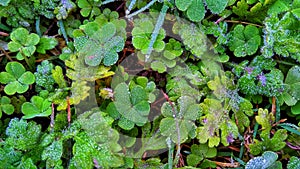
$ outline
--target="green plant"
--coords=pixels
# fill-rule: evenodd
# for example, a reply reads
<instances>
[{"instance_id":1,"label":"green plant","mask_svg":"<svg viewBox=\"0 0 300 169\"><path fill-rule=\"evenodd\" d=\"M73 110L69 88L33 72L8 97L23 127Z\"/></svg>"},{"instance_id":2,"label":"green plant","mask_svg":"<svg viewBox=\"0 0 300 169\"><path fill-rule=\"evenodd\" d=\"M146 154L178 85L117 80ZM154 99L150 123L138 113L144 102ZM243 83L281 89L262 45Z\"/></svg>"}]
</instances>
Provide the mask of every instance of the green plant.
<instances>
[{"instance_id":1,"label":"green plant","mask_svg":"<svg viewBox=\"0 0 300 169\"><path fill-rule=\"evenodd\" d=\"M14 30L11 35L10 37L12 41L8 43L8 47L11 52L18 52L16 56L17 59L19 60L23 60L25 56L26 57L29 57L33 55L36 50L36 46L39 42L40 41L40 37L37 34L33 33L29 34L28 30L24 28L19 28L15 30Z\"/></svg>"},{"instance_id":2,"label":"green plant","mask_svg":"<svg viewBox=\"0 0 300 169\"><path fill-rule=\"evenodd\" d=\"M202 144L198 145L194 144L191 147L191 155L190 153L187 157L187 162L189 166L196 166L202 161L207 158L212 158L216 156L217 156L217 149L215 147L211 148L206 144Z\"/></svg>"},{"instance_id":3,"label":"green plant","mask_svg":"<svg viewBox=\"0 0 300 169\"><path fill-rule=\"evenodd\" d=\"M24 66L21 64L17 62L9 62L6 66L5 68L6 72L1 72L0 75L0 82L4 84L7 84L4 89L4 92L9 95L13 95L13 94L17 93L21 94L25 92L29 89L29 85L34 83L35 82L35 78L33 74L30 72L25 70Z\"/></svg>"},{"instance_id":4,"label":"green plant","mask_svg":"<svg viewBox=\"0 0 300 169\"><path fill-rule=\"evenodd\" d=\"M285 147L286 144L285 141L288 135L287 136L287 131L284 129L278 129L275 133L271 139L270 133L272 128L272 124L275 122L275 118L272 113L268 113L267 109L264 110L260 108L258 111L258 115L255 118L258 124L262 125L262 130L260 135L261 141L258 141L260 140L254 138L254 143L249 145L250 149L250 152L255 155L257 155L263 152L268 150L273 151L278 151Z\"/></svg>"},{"instance_id":5,"label":"green plant","mask_svg":"<svg viewBox=\"0 0 300 169\"><path fill-rule=\"evenodd\" d=\"M204 17L206 12L204 4L205 3L201 0L175 0L175 4L178 9L182 11L186 11L186 14L189 19L194 22L197 22L201 21ZM228 0L222 1L218 1L206 0L206 3L207 7L212 13L217 14L221 13L225 8L227 6Z\"/></svg>"},{"instance_id":6,"label":"green plant","mask_svg":"<svg viewBox=\"0 0 300 169\"><path fill-rule=\"evenodd\" d=\"M164 48L163 53L161 52L153 52L148 60L148 62L151 62L150 67L151 65L152 70L157 71L160 73L166 72L167 70L167 68L171 68L175 67L178 61L178 59L177 59L183 52L182 48L181 47L181 43L172 38L171 38L168 43L167 42L165 49ZM145 55L144 55L140 52L137 53L139 60L144 61L145 61Z\"/></svg>"},{"instance_id":7,"label":"green plant","mask_svg":"<svg viewBox=\"0 0 300 169\"><path fill-rule=\"evenodd\" d=\"M22 108L22 113L24 114L23 118L26 119L28 119L36 117L46 117L50 115L52 111L51 108L51 102L50 102L46 99L43 98L39 96L33 96L30 101L32 102L27 102L23 103Z\"/></svg>"},{"instance_id":8,"label":"green plant","mask_svg":"<svg viewBox=\"0 0 300 169\"><path fill-rule=\"evenodd\" d=\"M14 107L11 103L11 99L10 98L6 96L2 96L0 100L0 118L2 117L2 113L4 113L8 115L10 115L14 112L15 108Z\"/></svg>"},{"instance_id":9,"label":"green plant","mask_svg":"<svg viewBox=\"0 0 300 169\"><path fill-rule=\"evenodd\" d=\"M244 167L247 169L274 169L272 168L281 169L282 167L282 166L281 162L275 160L279 159L278 158L278 155L275 153L271 151L266 151L261 155L263 156L256 157L247 162L246 166Z\"/></svg>"},{"instance_id":10,"label":"green plant","mask_svg":"<svg viewBox=\"0 0 300 169\"><path fill-rule=\"evenodd\" d=\"M290 57L294 59L299 61L300 60L299 51L299 34L297 33L299 29L298 16L293 13L297 11L298 7L297 3L293 3L292 8L297 8L289 12L284 12L281 14L273 14L265 19L264 24L265 22L265 26L263 30L264 36L264 44L261 50L264 57L269 58L273 56L275 54L285 57Z\"/></svg>"},{"instance_id":11,"label":"green plant","mask_svg":"<svg viewBox=\"0 0 300 169\"><path fill-rule=\"evenodd\" d=\"M154 18L152 18L144 14L140 14L138 18L134 20L134 24L136 25L132 31L132 37L133 35L132 42L134 46L134 47L140 50L141 50L142 54L147 54L148 50L151 40L151 35L155 27L153 23L154 22ZM158 52L162 51L163 50L165 46L165 42L162 40L165 38L166 34L165 30L161 28L162 29L159 29L158 35L156 39L153 44L153 49Z\"/></svg>"},{"instance_id":12,"label":"green plant","mask_svg":"<svg viewBox=\"0 0 300 169\"><path fill-rule=\"evenodd\" d=\"M92 18L95 16L98 16L101 12L99 8L101 5L101 1L89 0L79 0L77 3L79 8L81 8L80 13L83 17L88 17L89 15L91 19Z\"/></svg>"},{"instance_id":13,"label":"green plant","mask_svg":"<svg viewBox=\"0 0 300 169\"><path fill-rule=\"evenodd\" d=\"M218 146L220 142L225 145L229 145L229 143L237 137L238 133L238 129L236 125L228 116L225 112L228 111L222 106L222 102L219 100L206 98L203 103L200 104L200 105L202 109L202 113L205 115L200 118L202 126L197 127L197 137L200 143L203 144L207 142L209 147Z\"/></svg>"},{"instance_id":14,"label":"green plant","mask_svg":"<svg viewBox=\"0 0 300 169\"><path fill-rule=\"evenodd\" d=\"M229 40L228 45L230 50L233 51L235 56L238 57L244 57L247 55L253 55L258 49L261 43L261 37L259 31L259 29L254 26L250 25L244 26L240 24L236 26L235 26L233 31L230 32L228 36L229 36Z\"/></svg>"},{"instance_id":15,"label":"green plant","mask_svg":"<svg viewBox=\"0 0 300 169\"><path fill-rule=\"evenodd\" d=\"M299 167L300 167L300 161L298 157L292 156L289 161L287 167L289 169L295 169Z\"/></svg>"},{"instance_id":16,"label":"green plant","mask_svg":"<svg viewBox=\"0 0 300 169\"><path fill-rule=\"evenodd\" d=\"M172 30L173 30L174 33L180 35L180 36L182 39L186 49L190 51L191 51L192 54L199 58L207 51L207 41L206 37L203 32L198 26L194 24L190 24L181 22L176 22L173 26Z\"/></svg>"},{"instance_id":17,"label":"green plant","mask_svg":"<svg viewBox=\"0 0 300 169\"><path fill-rule=\"evenodd\" d=\"M272 4L276 2L275 0L265 1L257 1L241 0L236 3L236 6L233 6L232 11L234 13L239 16L239 18L253 22L258 23L264 22L263 21L269 12L268 11L274 7L272 6L276 6ZM280 5L276 8L280 10L282 8Z\"/></svg>"},{"instance_id":18,"label":"green plant","mask_svg":"<svg viewBox=\"0 0 300 169\"><path fill-rule=\"evenodd\" d=\"M270 97L275 96L279 96L284 91L284 87L283 80L284 76L280 70L273 67L277 64L272 59L268 59L268 60L261 56L256 56L253 60L249 65L244 67L243 74L239 79L238 82L239 87L242 93L243 93L247 95L262 95Z\"/></svg>"},{"instance_id":19,"label":"green plant","mask_svg":"<svg viewBox=\"0 0 300 169\"><path fill-rule=\"evenodd\" d=\"M83 28L85 35L75 36L75 40L74 44L76 49L79 53L79 55L85 57L85 63L91 66L98 66L102 61L105 66L110 66L116 63L118 59L118 54L116 53L123 49L125 43L123 37L116 35L117 27L112 23L108 23L104 25L99 28L100 24L99 26L96 22L90 22Z\"/></svg>"},{"instance_id":20,"label":"green plant","mask_svg":"<svg viewBox=\"0 0 300 169\"><path fill-rule=\"evenodd\" d=\"M36 52L37 52L41 54L46 54L46 51L54 48L58 43L58 42L55 38L51 37L50 37L45 36L41 37L38 44L36 48Z\"/></svg>"},{"instance_id":21,"label":"green plant","mask_svg":"<svg viewBox=\"0 0 300 169\"><path fill-rule=\"evenodd\" d=\"M53 64L51 63L47 60L46 60L41 63L41 64L37 66L37 71L34 73L36 81L36 91L38 92L43 89L48 90L46 91L52 92L54 90L54 86L55 82L52 76Z\"/></svg>"},{"instance_id":22,"label":"green plant","mask_svg":"<svg viewBox=\"0 0 300 169\"><path fill-rule=\"evenodd\" d=\"M196 120L200 117L201 113L200 112L200 108L198 104L197 105L193 99L193 98L186 96L181 96L181 97L177 99L177 101L178 105L175 104L170 102L165 102L162 107L161 109L162 115L165 117L161 120L160 124L160 128L162 135L172 138L170 139L175 143L181 143L185 142L188 138L195 138L196 134L196 126L194 122Z\"/></svg>"},{"instance_id":23,"label":"green plant","mask_svg":"<svg viewBox=\"0 0 300 169\"><path fill-rule=\"evenodd\" d=\"M129 86L124 82L117 85L114 90L114 97L115 101L110 103L107 107L106 111L114 118L119 119L118 124L120 127L126 130L129 130L133 128L135 124L138 126L143 126L148 120L148 116L150 111L150 107L149 102L155 101L148 96L153 91L155 86L153 82L148 82L144 85L140 83L137 84L131 83L132 85Z\"/></svg>"}]
</instances>

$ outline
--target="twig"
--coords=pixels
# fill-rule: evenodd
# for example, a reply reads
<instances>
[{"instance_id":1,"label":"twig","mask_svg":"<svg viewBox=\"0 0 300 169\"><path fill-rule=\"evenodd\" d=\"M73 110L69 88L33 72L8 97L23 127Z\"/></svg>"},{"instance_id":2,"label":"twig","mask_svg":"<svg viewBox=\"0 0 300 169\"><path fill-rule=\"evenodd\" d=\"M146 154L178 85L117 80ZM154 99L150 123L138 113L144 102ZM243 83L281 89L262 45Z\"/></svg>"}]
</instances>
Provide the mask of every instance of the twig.
<instances>
[{"instance_id":1,"label":"twig","mask_svg":"<svg viewBox=\"0 0 300 169\"><path fill-rule=\"evenodd\" d=\"M4 54L10 61L14 61L12 59L5 50L1 47L0 48L0 49Z\"/></svg>"},{"instance_id":2,"label":"twig","mask_svg":"<svg viewBox=\"0 0 300 169\"><path fill-rule=\"evenodd\" d=\"M100 4L103 5L116 1L114 0L107 0L103 2Z\"/></svg>"},{"instance_id":3,"label":"twig","mask_svg":"<svg viewBox=\"0 0 300 169\"><path fill-rule=\"evenodd\" d=\"M70 128L71 118L71 112L70 105L69 96L67 96L67 115L68 125Z\"/></svg>"},{"instance_id":4,"label":"twig","mask_svg":"<svg viewBox=\"0 0 300 169\"><path fill-rule=\"evenodd\" d=\"M216 165L221 166L223 168L236 168L240 166L241 165L237 162L230 163L226 163L222 162L214 161Z\"/></svg>"},{"instance_id":5,"label":"twig","mask_svg":"<svg viewBox=\"0 0 300 169\"><path fill-rule=\"evenodd\" d=\"M0 31L0 36L9 36L9 34L4 32Z\"/></svg>"},{"instance_id":6,"label":"twig","mask_svg":"<svg viewBox=\"0 0 300 169\"><path fill-rule=\"evenodd\" d=\"M152 0L152 1L148 3L148 4L137 11L129 15L124 16L129 19L138 14L146 10L156 2L158 0Z\"/></svg>"},{"instance_id":7,"label":"twig","mask_svg":"<svg viewBox=\"0 0 300 169\"><path fill-rule=\"evenodd\" d=\"M272 100L272 106L271 111L275 117L276 115L276 99L273 95Z\"/></svg>"},{"instance_id":8,"label":"twig","mask_svg":"<svg viewBox=\"0 0 300 169\"><path fill-rule=\"evenodd\" d=\"M225 22L234 23L238 23L242 24L251 25L259 27L263 27L264 26L252 23L240 21L229 20L225 20Z\"/></svg>"}]
</instances>

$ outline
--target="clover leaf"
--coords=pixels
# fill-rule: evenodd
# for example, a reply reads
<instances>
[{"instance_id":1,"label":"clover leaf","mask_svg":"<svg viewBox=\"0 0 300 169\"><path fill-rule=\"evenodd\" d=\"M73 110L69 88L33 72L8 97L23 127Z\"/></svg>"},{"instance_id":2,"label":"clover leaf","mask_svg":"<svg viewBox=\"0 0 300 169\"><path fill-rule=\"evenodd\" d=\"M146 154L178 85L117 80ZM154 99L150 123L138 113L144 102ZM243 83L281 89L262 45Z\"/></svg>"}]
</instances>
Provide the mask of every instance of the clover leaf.
<instances>
[{"instance_id":1,"label":"clover leaf","mask_svg":"<svg viewBox=\"0 0 300 169\"><path fill-rule=\"evenodd\" d=\"M292 156L289 161L287 165L287 168L290 169L295 169L300 168L300 161L298 157Z\"/></svg>"},{"instance_id":2,"label":"clover leaf","mask_svg":"<svg viewBox=\"0 0 300 169\"><path fill-rule=\"evenodd\" d=\"M286 76L285 80L285 84L286 88L283 94L282 93L283 99L288 106L292 106L296 104L300 99L300 67L298 66L292 66L294 67L290 68Z\"/></svg>"},{"instance_id":3,"label":"clover leaf","mask_svg":"<svg viewBox=\"0 0 300 169\"><path fill-rule=\"evenodd\" d=\"M50 102L46 99L43 98L39 96L33 96L30 101L32 102L27 102L23 103L22 108L21 107L23 115L24 114L23 118L26 119L30 119L36 117L46 117L50 115L52 111L51 108L51 102Z\"/></svg>"},{"instance_id":4,"label":"clover leaf","mask_svg":"<svg viewBox=\"0 0 300 169\"><path fill-rule=\"evenodd\" d=\"M118 125L122 128L126 130L129 130L133 128L135 124L139 126L143 126L147 121L148 123L148 117L150 110L150 105L149 103L151 98L149 94L154 90L149 88L151 85L152 87L154 82L147 82L147 85L143 87L142 84L135 84L131 86L129 86L123 82L119 84L115 87L114 94L115 101L110 103L107 107L107 111L112 117L116 119L120 119L118 123Z\"/></svg>"},{"instance_id":5,"label":"clover leaf","mask_svg":"<svg viewBox=\"0 0 300 169\"><path fill-rule=\"evenodd\" d=\"M55 38L51 37L43 36L45 37L41 37L36 49L37 52L42 54L46 54L46 50L49 50L54 48L58 43L58 42Z\"/></svg>"},{"instance_id":6,"label":"clover leaf","mask_svg":"<svg viewBox=\"0 0 300 169\"><path fill-rule=\"evenodd\" d=\"M19 60L23 60L25 56L28 57L30 57L36 50L36 46L39 42L40 41L40 37L37 34L33 33L29 34L28 30L24 28L18 28L12 32L10 37L12 41L8 43L8 47L11 52L18 52L16 56L17 59Z\"/></svg>"},{"instance_id":7,"label":"clover leaf","mask_svg":"<svg viewBox=\"0 0 300 169\"><path fill-rule=\"evenodd\" d=\"M243 25L239 24L234 29L234 30L229 33L229 40L228 45L230 50L233 51L235 56L238 57L243 57L247 55L253 55L257 50L261 43L261 40L259 30L255 26L249 25L248 24L245 28Z\"/></svg>"},{"instance_id":8,"label":"clover leaf","mask_svg":"<svg viewBox=\"0 0 300 169\"><path fill-rule=\"evenodd\" d=\"M160 130L163 136L165 136L170 137L173 142L177 144L178 134L178 129L180 133L180 143L186 141L189 137L193 139L196 135L196 126L194 122L196 119L200 117L200 107L199 105L195 103L195 101L192 97L186 96L181 96L177 101L178 105L175 105L173 102L172 105L168 102L165 102L161 108L162 115L164 116L160 123ZM178 124L179 128L176 127L178 122Z\"/></svg>"},{"instance_id":9,"label":"clover leaf","mask_svg":"<svg viewBox=\"0 0 300 169\"><path fill-rule=\"evenodd\" d=\"M151 62L151 65L150 65L152 69L161 73L165 72L167 69L168 68L172 68L176 66L177 61L176 57L177 58L183 53L183 49L181 47L181 43L172 38L171 38L167 44L166 45L164 51L163 49L163 53L159 52L152 52L152 53L149 59L149 62ZM144 61L145 61L145 55L144 55L140 52L137 53L139 60Z\"/></svg>"},{"instance_id":10,"label":"clover leaf","mask_svg":"<svg viewBox=\"0 0 300 169\"><path fill-rule=\"evenodd\" d=\"M101 12L99 7L101 6L101 1L87 0L80 0L76 3L78 3L78 7L81 8L80 13L83 17L88 17L90 14L90 18L92 18L94 16L98 16Z\"/></svg>"},{"instance_id":11,"label":"clover leaf","mask_svg":"<svg viewBox=\"0 0 300 169\"><path fill-rule=\"evenodd\" d=\"M175 0L175 4L178 9L182 11L186 11L186 14L189 19L194 22L198 22L202 20L204 17L206 12L204 2L203 0ZM221 13L225 8L227 6L228 0L206 0L206 3L207 7L212 13L217 14Z\"/></svg>"},{"instance_id":12,"label":"clover leaf","mask_svg":"<svg viewBox=\"0 0 300 169\"><path fill-rule=\"evenodd\" d=\"M198 22L202 20L204 17L206 11L204 5L203 0L176 0L175 3L176 7L180 10L182 11L186 11L186 14L189 19L194 22Z\"/></svg>"},{"instance_id":13,"label":"clover leaf","mask_svg":"<svg viewBox=\"0 0 300 169\"><path fill-rule=\"evenodd\" d=\"M2 116L2 112L7 113L5 114L11 115L14 111L14 107L11 103L11 102L10 98L6 96L2 96L0 100L0 119Z\"/></svg>"},{"instance_id":14,"label":"clover leaf","mask_svg":"<svg viewBox=\"0 0 300 169\"><path fill-rule=\"evenodd\" d=\"M85 63L91 66L98 66L102 61L105 66L110 66L116 63L118 59L118 53L123 49L125 41L123 37L116 35L117 28L114 24L109 22L101 27L95 22L90 22L83 27L85 36L76 36L74 42L75 47L78 52L80 56L84 57Z\"/></svg>"},{"instance_id":15,"label":"clover leaf","mask_svg":"<svg viewBox=\"0 0 300 169\"><path fill-rule=\"evenodd\" d=\"M140 15L140 18L134 20L134 24L135 26L132 31L132 37L133 35L132 42L135 48L141 50L142 54L147 54L149 45L151 41L151 35L154 29L153 19L151 17ZM166 34L165 30L164 29L160 29L158 33L158 35L153 45L153 49L157 52L159 52L163 50L165 46L165 44L163 40L165 38Z\"/></svg>"},{"instance_id":16,"label":"clover leaf","mask_svg":"<svg viewBox=\"0 0 300 169\"><path fill-rule=\"evenodd\" d=\"M6 66L5 68L6 72L1 72L0 75L0 82L4 84L7 84L4 89L4 92L9 95L12 95L16 93L16 92L20 94L21 94L25 92L29 89L29 85L34 83L35 82L35 78L33 74L30 72L25 70L24 66L21 64L17 62L9 62Z\"/></svg>"},{"instance_id":17,"label":"clover leaf","mask_svg":"<svg viewBox=\"0 0 300 169\"><path fill-rule=\"evenodd\" d=\"M209 148L207 144L203 144L197 145L198 144L193 144L191 147L191 155L190 153L187 157L187 162L189 166L197 166L197 164L205 158L212 158L216 156L217 154L217 149L215 147Z\"/></svg>"}]
</instances>

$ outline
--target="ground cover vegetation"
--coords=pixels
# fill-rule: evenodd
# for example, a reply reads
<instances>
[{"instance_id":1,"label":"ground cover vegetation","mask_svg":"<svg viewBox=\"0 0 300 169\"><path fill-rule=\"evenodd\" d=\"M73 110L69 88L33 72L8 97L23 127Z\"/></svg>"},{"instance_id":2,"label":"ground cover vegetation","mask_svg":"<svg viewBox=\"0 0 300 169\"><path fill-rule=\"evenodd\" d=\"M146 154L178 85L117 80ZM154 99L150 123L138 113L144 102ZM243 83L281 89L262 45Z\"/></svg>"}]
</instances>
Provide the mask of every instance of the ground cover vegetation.
<instances>
[{"instance_id":1,"label":"ground cover vegetation","mask_svg":"<svg viewBox=\"0 0 300 169\"><path fill-rule=\"evenodd\" d=\"M168 169L177 168L190 169L199 168L300 169L300 71L300 0L90 0L0 0L0 168L8 169L65 168L138 168Z\"/></svg>"}]
</instances>

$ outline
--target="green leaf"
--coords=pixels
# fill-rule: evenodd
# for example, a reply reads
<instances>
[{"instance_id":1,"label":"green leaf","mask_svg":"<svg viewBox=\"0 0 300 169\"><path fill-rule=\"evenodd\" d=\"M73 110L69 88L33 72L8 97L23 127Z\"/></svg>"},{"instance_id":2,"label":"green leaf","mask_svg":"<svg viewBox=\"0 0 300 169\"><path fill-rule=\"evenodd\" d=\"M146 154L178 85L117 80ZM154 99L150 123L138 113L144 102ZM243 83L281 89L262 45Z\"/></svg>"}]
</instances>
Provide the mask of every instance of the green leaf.
<instances>
[{"instance_id":1,"label":"green leaf","mask_svg":"<svg viewBox=\"0 0 300 169\"><path fill-rule=\"evenodd\" d=\"M300 161L298 157L292 156L289 161L287 165L287 169L295 169L300 168Z\"/></svg>"},{"instance_id":2,"label":"green leaf","mask_svg":"<svg viewBox=\"0 0 300 169\"><path fill-rule=\"evenodd\" d=\"M22 74L22 76L17 80L20 82L24 84L33 84L35 81L35 77L33 73L32 75L32 73L28 71Z\"/></svg>"},{"instance_id":3,"label":"green leaf","mask_svg":"<svg viewBox=\"0 0 300 169\"><path fill-rule=\"evenodd\" d=\"M22 108L22 113L26 116L23 116L24 119L28 119L36 117L46 117L50 115L52 111L51 108L51 102L47 101L49 100L44 100L44 98L38 96L34 96L31 98L31 102L27 102L23 103Z\"/></svg>"},{"instance_id":4,"label":"green leaf","mask_svg":"<svg viewBox=\"0 0 300 169\"><path fill-rule=\"evenodd\" d=\"M206 0L207 8L210 9L211 12L215 14L218 14L222 12L225 8L227 6L228 0Z\"/></svg>"},{"instance_id":5,"label":"green leaf","mask_svg":"<svg viewBox=\"0 0 300 169\"><path fill-rule=\"evenodd\" d=\"M291 110L292 114L296 115L300 114L300 102L298 101L295 105L291 107Z\"/></svg>"},{"instance_id":6,"label":"green leaf","mask_svg":"<svg viewBox=\"0 0 300 169\"><path fill-rule=\"evenodd\" d=\"M15 118L10 121L8 128L6 130L6 136L7 134L6 142L9 146L10 145L16 149L25 151L30 150L33 148L35 148L38 143L39 139L41 135L41 126L32 121L30 122L26 122L26 121L22 119L20 120Z\"/></svg>"},{"instance_id":7,"label":"green leaf","mask_svg":"<svg viewBox=\"0 0 300 169\"><path fill-rule=\"evenodd\" d=\"M22 47L22 46L23 45L18 42L16 42L12 41L8 43L8 48L11 52L15 52L19 51Z\"/></svg>"},{"instance_id":8,"label":"green leaf","mask_svg":"<svg viewBox=\"0 0 300 169\"><path fill-rule=\"evenodd\" d=\"M7 6L10 2L12 0L0 0L0 5L5 6Z\"/></svg>"},{"instance_id":9,"label":"green leaf","mask_svg":"<svg viewBox=\"0 0 300 169\"><path fill-rule=\"evenodd\" d=\"M40 37L36 34L32 33L28 35L26 41L27 42L23 44L26 46L34 46L38 44L40 40Z\"/></svg>"},{"instance_id":10,"label":"green leaf","mask_svg":"<svg viewBox=\"0 0 300 169\"><path fill-rule=\"evenodd\" d=\"M47 166L50 167L54 167L59 160L60 162L61 157L63 153L63 144L62 140L57 140L59 141L54 141L47 147L46 147L42 153L41 158L42 156L42 160L46 160L47 162Z\"/></svg>"},{"instance_id":11,"label":"green leaf","mask_svg":"<svg viewBox=\"0 0 300 169\"><path fill-rule=\"evenodd\" d=\"M205 10L204 5L202 0L176 0L175 3L176 7L180 10L182 11L186 11L189 19L194 22L198 22L202 20L203 19L205 14Z\"/></svg>"},{"instance_id":12,"label":"green leaf","mask_svg":"<svg viewBox=\"0 0 300 169\"><path fill-rule=\"evenodd\" d=\"M1 72L0 75L0 82L4 84L5 84L16 81L16 78L12 75L6 72Z\"/></svg>"},{"instance_id":13,"label":"green leaf","mask_svg":"<svg viewBox=\"0 0 300 169\"><path fill-rule=\"evenodd\" d=\"M256 157L247 162L246 166L244 167L247 169L265 169L270 167L274 164L278 157L279 156L275 153L270 151L267 151L263 153L262 156Z\"/></svg>"},{"instance_id":14,"label":"green leaf","mask_svg":"<svg viewBox=\"0 0 300 169\"><path fill-rule=\"evenodd\" d=\"M166 71L167 69L165 65L161 62L157 61L151 63L151 68L154 70L160 72L158 73L162 73Z\"/></svg>"},{"instance_id":15,"label":"green leaf","mask_svg":"<svg viewBox=\"0 0 300 169\"><path fill-rule=\"evenodd\" d=\"M233 54L237 57L243 57L247 55L253 55L257 50L260 45L261 41L259 31L255 26L249 25L248 24L245 28L243 25L240 24L236 26L235 27L233 31L229 33L229 37L230 39L228 43L229 49L235 53Z\"/></svg>"},{"instance_id":16,"label":"green leaf","mask_svg":"<svg viewBox=\"0 0 300 169\"><path fill-rule=\"evenodd\" d=\"M58 41L54 38L46 37L42 37L39 42L36 50L37 52L42 54L46 54L46 51L54 48L58 43Z\"/></svg>"},{"instance_id":17,"label":"green leaf","mask_svg":"<svg viewBox=\"0 0 300 169\"><path fill-rule=\"evenodd\" d=\"M17 79L21 77L21 76L25 71L25 69L23 65L17 62L10 62L6 65L5 69L7 72L8 73L12 75Z\"/></svg>"}]
</instances>

